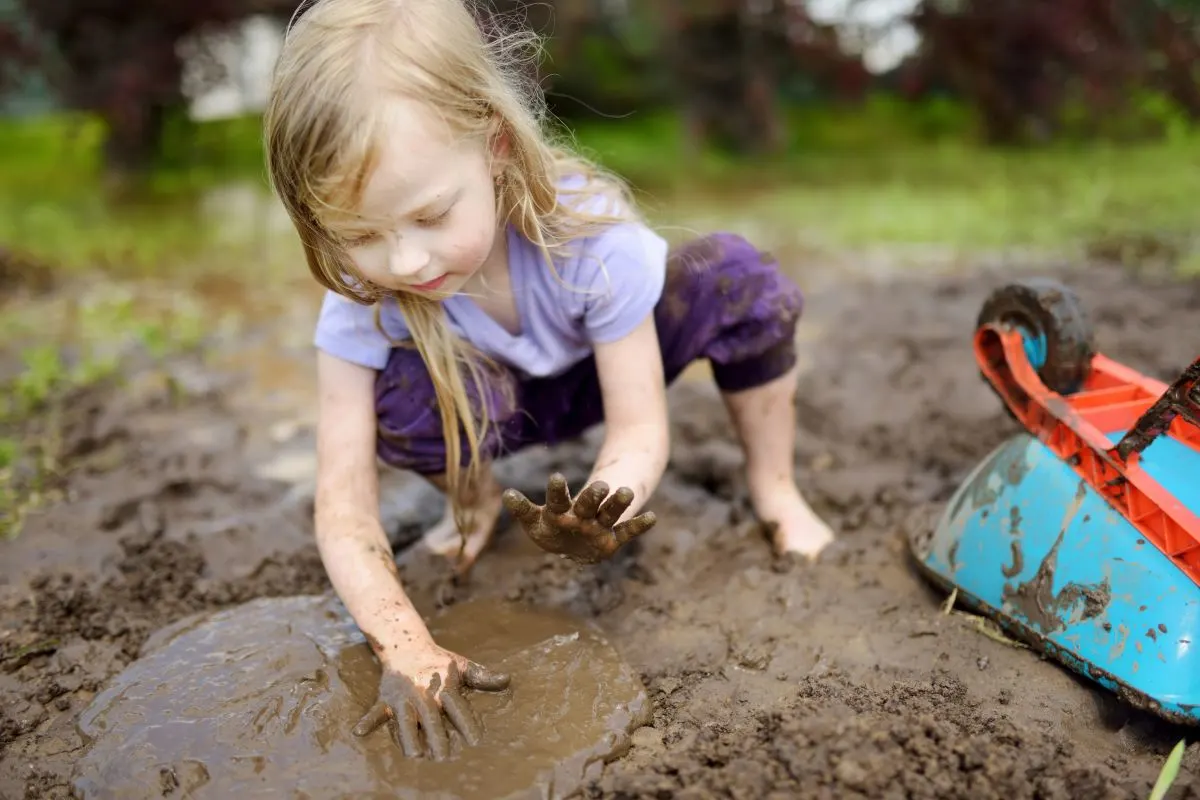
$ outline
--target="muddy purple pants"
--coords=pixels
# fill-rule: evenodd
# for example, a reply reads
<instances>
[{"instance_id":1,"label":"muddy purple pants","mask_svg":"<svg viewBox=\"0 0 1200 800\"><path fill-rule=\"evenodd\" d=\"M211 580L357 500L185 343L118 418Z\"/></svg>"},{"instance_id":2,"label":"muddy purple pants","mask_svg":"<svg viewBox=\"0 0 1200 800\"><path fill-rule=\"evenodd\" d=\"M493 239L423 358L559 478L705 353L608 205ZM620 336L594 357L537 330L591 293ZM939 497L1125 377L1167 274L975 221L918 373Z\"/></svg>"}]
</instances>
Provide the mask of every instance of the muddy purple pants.
<instances>
[{"instance_id":1,"label":"muddy purple pants","mask_svg":"<svg viewBox=\"0 0 1200 800\"><path fill-rule=\"evenodd\" d=\"M720 390L731 392L759 386L785 374L795 363L794 333L804 302L799 288L782 273L774 259L733 234L716 234L686 243L670 252L664 289L654 313L666 380L670 384L693 360L708 358ZM505 370L491 380L506 382L507 393L499 383L489 384L486 399L494 425L480 446L490 460L535 444L553 444L576 437L603 420L601 391L594 359L589 357L556 377L526 378ZM379 424L378 457L389 465L427 475L441 474L446 468L445 444L432 382L417 350L395 347L376 381L376 407ZM469 463L469 452L464 435L462 463ZM472 402L477 407L480 400L467 380Z\"/></svg>"}]
</instances>

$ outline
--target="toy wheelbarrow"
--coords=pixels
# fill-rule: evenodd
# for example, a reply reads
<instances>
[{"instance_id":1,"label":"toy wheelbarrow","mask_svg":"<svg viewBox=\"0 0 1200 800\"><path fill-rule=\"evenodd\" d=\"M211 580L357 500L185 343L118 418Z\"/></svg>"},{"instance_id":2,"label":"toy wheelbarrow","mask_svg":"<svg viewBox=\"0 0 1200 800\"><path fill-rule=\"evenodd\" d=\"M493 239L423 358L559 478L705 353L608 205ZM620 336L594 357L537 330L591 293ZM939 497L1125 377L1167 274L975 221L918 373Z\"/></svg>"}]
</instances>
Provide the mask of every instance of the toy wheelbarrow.
<instances>
[{"instance_id":1,"label":"toy wheelbarrow","mask_svg":"<svg viewBox=\"0 0 1200 800\"><path fill-rule=\"evenodd\" d=\"M974 337L974 353L983 376L1025 430L1002 444L973 470L951 498L934 529L910 532L909 547L923 573L970 609L996 621L1010 635L1116 693L1123 701L1178 723L1200 723L1200 358L1168 386L1094 351L1091 327L1075 294L1056 282L1038 279L1002 286L988 297L979 314Z\"/></svg>"}]
</instances>

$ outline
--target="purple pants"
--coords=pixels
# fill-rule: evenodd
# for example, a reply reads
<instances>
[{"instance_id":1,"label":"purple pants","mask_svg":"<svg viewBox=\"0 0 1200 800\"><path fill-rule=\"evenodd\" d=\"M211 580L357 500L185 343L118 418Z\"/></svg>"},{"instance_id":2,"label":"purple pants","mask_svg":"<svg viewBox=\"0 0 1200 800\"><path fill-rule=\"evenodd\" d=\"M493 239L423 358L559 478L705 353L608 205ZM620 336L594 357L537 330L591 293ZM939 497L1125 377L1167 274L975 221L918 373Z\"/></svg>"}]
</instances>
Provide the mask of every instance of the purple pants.
<instances>
[{"instance_id":1,"label":"purple pants","mask_svg":"<svg viewBox=\"0 0 1200 800\"><path fill-rule=\"evenodd\" d=\"M670 385L687 366L697 359L708 359L720 390L732 392L760 386L786 373L796 363L794 332L804 304L800 289L779 270L778 263L737 235L715 234L686 243L669 253L665 286L654 313L666 380ZM603 419L601 390L594 359L589 357L556 377L527 379L504 369L491 377L485 397L495 425L486 435L480 447L490 461L533 444L549 445L578 437ZM378 457L389 465L429 476L446 471L445 444L432 381L418 352L412 348L394 348L376 383L376 407L379 424ZM469 463L469 450L463 435L462 465ZM477 408L480 401L468 379L472 402Z\"/></svg>"}]
</instances>

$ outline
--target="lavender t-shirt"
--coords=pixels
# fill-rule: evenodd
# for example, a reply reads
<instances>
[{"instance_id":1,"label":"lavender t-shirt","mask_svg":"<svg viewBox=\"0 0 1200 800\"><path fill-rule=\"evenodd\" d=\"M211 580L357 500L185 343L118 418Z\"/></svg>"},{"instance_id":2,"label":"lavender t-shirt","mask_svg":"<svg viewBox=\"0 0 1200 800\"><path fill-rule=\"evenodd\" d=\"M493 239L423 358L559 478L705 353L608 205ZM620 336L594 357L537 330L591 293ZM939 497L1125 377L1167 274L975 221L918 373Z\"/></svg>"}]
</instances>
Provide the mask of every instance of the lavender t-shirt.
<instances>
[{"instance_id":1,"label":"lavender t-shirt","mask_svg":"<svg viewBox=\"0 0 1200 800\"><path fill-rule=\"evenodd\" d=\"M665 240L640 223L624 222L572 245L571 257L557 263L559 275L554 274L537 247L510 226L507 233L508 259L512 288L520 320L520 333L514 336L484 312L469 296L455 295L442 302L453 330L487 355L527 376L540 377L558 375L590 354L595 343L613 342L630 333L652 312L663 290L668 245ZM327 291L319 316L314 343L320 349L349 362L378 370L387 364L391 343L375 326L374 307L362 305ZM397 341L410 337L397 303L385 300L380 313L382 328Z\"/></svg>"}]
</instances>

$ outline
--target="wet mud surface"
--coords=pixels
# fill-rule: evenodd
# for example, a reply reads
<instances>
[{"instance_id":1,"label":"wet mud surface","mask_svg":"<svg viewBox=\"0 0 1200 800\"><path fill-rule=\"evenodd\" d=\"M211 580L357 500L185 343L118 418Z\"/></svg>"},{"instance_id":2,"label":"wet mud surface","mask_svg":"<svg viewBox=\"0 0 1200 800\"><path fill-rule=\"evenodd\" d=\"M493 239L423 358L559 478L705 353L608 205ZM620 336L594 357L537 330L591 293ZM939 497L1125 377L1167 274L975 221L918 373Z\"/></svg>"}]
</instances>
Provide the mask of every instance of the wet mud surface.
<instances>
[{"instance_id":1,"label":"wet mud surface","mask_svg":"<svg viewBox=\"0 0 1200 800\"><path fill-rule=\"evenodd\" d=\"M797 457L804 490L842 538L816 565L779 565L748 513L738 451L718 394L704 382L683 382L672 390L672 466L653 502L660 524L612 562L584 569L538 551L509 525L463 585L449 585L440 564L406 543L440 511L437 495L414 481L390 479L384 503L404 576L430 613L478 601L515 603L532 612L563 613L598 626L646 687L650 718L630 735L628 752L584 784L587 797L1145 798L1166 754L1186 732L1128 708L1054 663L981 634L968 617L942 614L943 595L924 582L905 556L905 531L929 522L972 468L1016 429L978 375L970 354L970 331L985 294L1005 276L977 274L828 289L809 295L801 337L804 350ZM156 386L94 391L73 403L66 430L76 466L65 482L65 501L32 519L19 539L0 545L0 797L68 797L73 769L87 754L79 717L159 629L195 613L229 609L256 598L320 594L328 589L310 534L310 430L299 403L294 421L233 402L222 381L196 365L198 390L181 399ZM1099 350L1161 379L1171 379L1196 357L1200 288L1096 267L1059 274L1076 287L1096 324ZM550 471L561 470L574 485L586 475L600 432L581 442L524 454L502 465L501 479L538 500ZM1191 747L1171 798L1200 797L1200 749ZM185 796L180 781L154 784L145 796Z\"/></svg>"},{"instance_id":2,"label":"wet mud surface","mask_svg":"<svg viewBox=\"0 0 1200 800\"><path fill-rule=\"evenodd\" d=\"M649 700L638 676L594 626L551 611L532 611L513 604L474 601L454 605L431 620L430 629L444 646L520 678L507 692L468 695L488 737L472 748L452 732L450 758L441 762L405 758L384 727L362 738L350 731L374 701L380 673L376 659L343 607L330 594L288 598L266 598L214 614L187 618L148 640L142 657L123 672L80 717L80 729L94 742L76 766L74 787L82 797L152 797L169 788L193 797L246 797L265 787L283 787L307 797L362 796L490 800L494 798L566 797L629 748L629 733L649 719Z\"/></svg>"}]
</instances>

